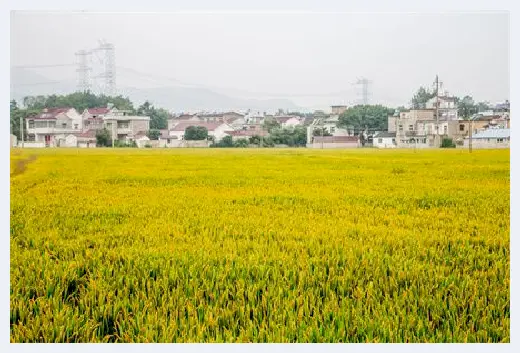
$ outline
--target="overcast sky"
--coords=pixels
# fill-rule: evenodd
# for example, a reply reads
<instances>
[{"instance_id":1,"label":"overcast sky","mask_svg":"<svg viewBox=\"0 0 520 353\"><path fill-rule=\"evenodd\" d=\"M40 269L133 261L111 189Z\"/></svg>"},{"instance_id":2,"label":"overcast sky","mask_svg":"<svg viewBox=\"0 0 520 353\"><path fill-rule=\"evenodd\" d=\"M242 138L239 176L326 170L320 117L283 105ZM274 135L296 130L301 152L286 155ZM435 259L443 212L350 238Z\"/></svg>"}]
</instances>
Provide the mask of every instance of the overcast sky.
<instances>
[{"instance_id":1,"label":"overcast sky","mask_svg":"<svg viewBox=\"0 0 520 353\"><path fill-rule=\"evenodd\" d=\"M458 95L470 94L477 100L501 101L509 98L509 15L504 13L476 14L183 14L127 14L16 12L11 15L11 65L38 65L74 63L76 50L94 48L101 37L116 46L117 84L140 87L174 84L172 79L213 88L232 94L262 98L268 95L288 98L302 106L311 106L350 103L356 98L357 87L353 85L357 78L364 76L372 80L373 103L406 104L420 85L432 85L437 73L450 93ZM45 76L60 80L76 78L73 66L35 71ZM148 77L143 74L165 77L161 79ZM137 70L138 74L121 68Z\"/></svg>"}]
</instances>

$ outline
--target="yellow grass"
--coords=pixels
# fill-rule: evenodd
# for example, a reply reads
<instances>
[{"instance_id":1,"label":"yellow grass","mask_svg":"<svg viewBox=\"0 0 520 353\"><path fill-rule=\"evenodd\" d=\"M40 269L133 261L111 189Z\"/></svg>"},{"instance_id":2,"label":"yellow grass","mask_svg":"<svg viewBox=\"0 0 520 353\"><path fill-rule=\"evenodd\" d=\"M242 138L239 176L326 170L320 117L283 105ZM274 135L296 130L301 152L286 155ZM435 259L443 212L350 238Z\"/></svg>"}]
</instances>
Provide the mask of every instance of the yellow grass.
<instances>
[{"instance_id":1,"label":"yellow grass","mask_svg":"<svg viewBox=\"0 0 520 353\"><path fill-rule=\"evenodd\" d=\"M396 151L374 150L331 151L298 149L111 150L22 150L11 154L11 342L448 342L510 342L509 151Z\"/></svg>"}]
</instances>

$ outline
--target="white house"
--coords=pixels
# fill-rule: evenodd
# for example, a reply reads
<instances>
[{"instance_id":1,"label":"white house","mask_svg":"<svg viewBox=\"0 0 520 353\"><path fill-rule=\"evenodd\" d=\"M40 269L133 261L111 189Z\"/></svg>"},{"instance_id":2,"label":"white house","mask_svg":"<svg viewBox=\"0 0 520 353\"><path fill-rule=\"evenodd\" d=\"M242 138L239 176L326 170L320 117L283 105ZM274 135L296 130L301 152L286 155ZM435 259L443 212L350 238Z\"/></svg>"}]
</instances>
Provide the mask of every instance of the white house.
<instances>
[{"instance_id":1,"label":"white house","mask_svg":"<svg viewBox=\"0 0 520 353\"><path fill-rule=\"evenodd\" d=\"M397 147L396 138L396 133L394 132L380 132L373 137L373 146L377 148L395 148Z\"/></svg>"},{"instance_id":2,"label":"white house","mask_svg":"<svg viewBox=\"0 0 520 353\"><path fill-rule=\"evenodd\" d=\"M188 127L192 126L196 126L205 127L208 131L208 135L214 138L215 142L219 141L224 137L230 135L226 132L235 130L229 125L225 123L213 122L200 122L194 121L192 122L183 122L176 125L169 131L169 135L170 139L177 140L184 140L185 131Z\"/></svg>"},{"instance_id":3,"label":"white house","mask_svg":"<svg viewBox=\"0 0 520 353\"><path fill-rule=\"evenodd\" d=\"M510 148L510 129L492 128L479 132L472 136L472 148L479 149L487 149ZM464 138L464 147L469 149L469 137Z\"/></svg>"},{"instance_id":4,"label":"white house","mask_svg":"<svg viewBox=\"0 0 520 353\"><path fill-rule=\"evenodd\" d=\"M147 146L145 145L151 145L149 137L143 134L138 134L140 135L135 136L135 141L138 147L139 148L143 148Z\"/></svg>"},{"instance_id":5,"label":"white house","mask_svg":"<svg viewBox=\"0 0 520 353\"><path fill-rule=\"evenodd\" d=\"M39 146L42 142L45 147L55 147L63 143L68 135L79 133L83 130L83 120L81 115L73 108L47 108L42 111L42 113L35 116L26 117L26 126L29 142L37 142Z\"/></svg>"},{"instance_id":6,"label":"white house","mask_svg":"<svg viewBox=\"0 0 520 353\"><path fill-rule=\"evenodd\" d=\"M302 119L296 116L277 116L275 118L282 128L294 128L294 127L302 124Z\"/></svg>"}]
</instances>

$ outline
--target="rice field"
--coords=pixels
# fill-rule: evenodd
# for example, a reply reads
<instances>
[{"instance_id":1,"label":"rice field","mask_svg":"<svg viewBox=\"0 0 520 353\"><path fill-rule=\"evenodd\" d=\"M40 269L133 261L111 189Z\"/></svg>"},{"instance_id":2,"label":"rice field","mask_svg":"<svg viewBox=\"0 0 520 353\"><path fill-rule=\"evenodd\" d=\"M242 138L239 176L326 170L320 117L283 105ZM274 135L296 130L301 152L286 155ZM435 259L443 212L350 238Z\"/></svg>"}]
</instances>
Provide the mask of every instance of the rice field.
<instances>
[{"instance_id":1,"label":"rice field","mask_svg":"<svg viewBox=\"0 0 520 353\"><path fill-rule=\"evenodd\" d=\"M510 201L509 150L485 151L437 150L426 151L269 149L153 149L27 150L11 151L10 224L10 342L510 342Z\"/></svg>"}]
</instances>

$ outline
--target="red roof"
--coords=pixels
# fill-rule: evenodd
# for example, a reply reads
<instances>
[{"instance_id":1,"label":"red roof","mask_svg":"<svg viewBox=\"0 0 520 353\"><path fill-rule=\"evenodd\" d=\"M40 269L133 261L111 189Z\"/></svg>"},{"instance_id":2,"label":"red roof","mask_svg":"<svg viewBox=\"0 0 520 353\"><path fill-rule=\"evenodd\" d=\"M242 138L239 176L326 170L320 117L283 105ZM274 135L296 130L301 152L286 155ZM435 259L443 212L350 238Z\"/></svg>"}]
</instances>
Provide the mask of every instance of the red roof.
<instances>
[{"instance_id":1,"label":"red roof","mask_svg":"<svg viewBox=\"0 0 520 353\"><path fill-rule=\"evenodd\" d=\"M88 130L82 133L76 134L77 137L90 138L95 138L96 134L96 131L91 129L92 130Z\"/></svg>"},{"instance_id":2,"label":"red roof","mask_svg":"<svg viewBox=\"0 0 520 353\"><path fill-rule=\"evenodd\" d=\"M99 107L95 108L90 108L87 110L89 114L94 115L98 115L107 114L110 110L109 108L103 107Z\"/></svg>"},{"instance_id":3,"label":"red roof","mask_svg":"<svg viewBox=\"0 0 520 353\"><path fill-rule=\"evenodd\" d=\"M178 124L172 128L172 131L185 131L187 127L191 126L195 126L206 127L208 131L213 131L220 126L224 124L220 123L212 122L202 122L194 121L192 122L182 122Z\"/></svg>"},{"instance_id":4,"label":"red roof","mask_svg":"<svg viewBox=\"0 0 520 353\"><path fill-rule=\"evenodd\" d=\"M74 108L44 108L41 113L35 116L28 117L25 119L46 120L55 120L57 115L63 113L64 113Z\"/></svg>"},{"instance_id":5,"label":"red roof","mask_svg":"<svg viewBox=\"0 0 520 353\"><path fill-rule=\"evenodd\" d=\"M314 142L317 143L322 143L320 142L327 143L357 143L359 140L358 136L326 136L320 137L322 136L317 136L315 137L314 138Z\"/></svg>"}]
</instances>

